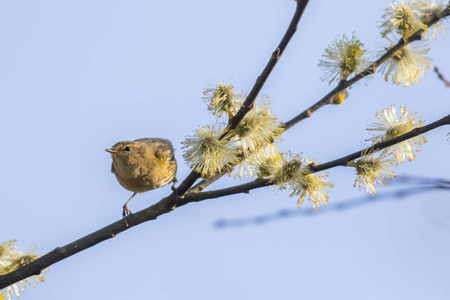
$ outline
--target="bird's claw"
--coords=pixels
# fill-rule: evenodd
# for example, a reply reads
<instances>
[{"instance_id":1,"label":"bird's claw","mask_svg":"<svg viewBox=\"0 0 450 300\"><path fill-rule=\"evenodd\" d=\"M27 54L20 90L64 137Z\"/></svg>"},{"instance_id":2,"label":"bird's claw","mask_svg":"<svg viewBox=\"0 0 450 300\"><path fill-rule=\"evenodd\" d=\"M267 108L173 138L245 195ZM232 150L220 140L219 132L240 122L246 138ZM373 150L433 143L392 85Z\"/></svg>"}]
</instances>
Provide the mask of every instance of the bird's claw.
<instances>
[{"instance_id":1,"label":"bird's claw","mask_svg":"<svg viewBox=\"0 0 450 300\"><path fill-rule=\"evenodd\" d=\"M123 218L126 218L127 216L132 214L131 210L126 206L128 205L124 205L123 207L123 211L122 214Z\"/></svg>"}]
</instances>

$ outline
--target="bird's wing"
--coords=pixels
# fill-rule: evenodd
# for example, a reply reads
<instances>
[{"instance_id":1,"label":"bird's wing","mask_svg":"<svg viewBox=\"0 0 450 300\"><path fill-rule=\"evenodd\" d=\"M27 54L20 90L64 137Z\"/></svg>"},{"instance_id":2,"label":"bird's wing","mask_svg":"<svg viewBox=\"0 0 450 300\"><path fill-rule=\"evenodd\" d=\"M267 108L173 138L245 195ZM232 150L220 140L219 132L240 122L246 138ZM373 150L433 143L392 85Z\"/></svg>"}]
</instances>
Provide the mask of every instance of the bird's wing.
<instances>
[{"instance_id":1,"label":"bird's wing","mask_svg":"<svg viewBox=\"0 0 450 300\"><path fill-rule=\"evenodd\" d=\"M174 149L172 144L170 140L165 139L161 138L143 138L135 140L135 141L147 143L158 143L158 147L155 151L155 155L158 159L165 160L172 160L174 156Z\"/></svg>"}]
</instances>

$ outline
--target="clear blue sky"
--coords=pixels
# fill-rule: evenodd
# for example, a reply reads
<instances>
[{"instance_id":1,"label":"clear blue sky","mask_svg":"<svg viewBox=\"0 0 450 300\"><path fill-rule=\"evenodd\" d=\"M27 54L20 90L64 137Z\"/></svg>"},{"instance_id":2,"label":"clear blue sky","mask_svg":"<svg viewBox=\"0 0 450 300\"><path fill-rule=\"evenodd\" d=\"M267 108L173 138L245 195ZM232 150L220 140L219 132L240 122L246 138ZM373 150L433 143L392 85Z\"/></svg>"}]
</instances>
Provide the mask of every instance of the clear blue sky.
<instances>
[{"instance_id":1,"label":"clear blue sky","mask_svg":"<svg viewBox=\"0 0 450 300\"><path fill-rule=\"evenodd\" d=\"M164 137L173 140L179 165L178 177L181 181L190 171L183 161L180 142L196 128L213 122L202 100L202 90L210 83L232 80L237 89L249 91L284 33L295 9L295 1L265 0L231 1L49 1L4 1L0 2L0 100L1 156L0 191L2 207L0 222L0 242L16 238L24 248L34 242L46 253L120 219L122 206L131 194L118 184L110 171L111 157L104 150L119 141L148 137ZM448 299L450 295L450 209L449 194L444 192L419 194L402 199L389 198L338 211L335 205L349 201L368 202L364 194L353 187L354 169L338 168L329 172L335 187L330 193L330 205L312 215L310 202L296 211L296 199L290 199L287 192L272 192L270 188L253 191L248 195L239 195L188 205L51 266L45 282L21 295L21 299L335 299ZM288 120L325 95L332 87L318 79L321 73L317 66L324 49L339 35L355 33L368 48L375 50L379 39L380 17L389 1L341 1L310 1L296 34L263 90L272 99L275 113L283 120ZM285 134L282 149L305 154L323 163L358 150L368 135L364 128L375 120L375 113L394 104L408 106L429 123L449 113L449 91L430 70L419 85L408 88L393 86L378 74L367 84L356 84L343 105L324 108ZM428 142L413 163L405 163L396 170L398 174L448 178L450 146L446 135L449 128L440 128L427 135ZM268 215L292 208L294 216L256 225L216 227L217 220L234 220ZM450 77L449 40L439 38L429 51L434 63ZM171 192L168 186L136 197L129 207L134 211L145 208ZM210 188L225 187L239 182L225 178ZM395 182L381 193L403 188Z\"/></svg>"}]
</instances>

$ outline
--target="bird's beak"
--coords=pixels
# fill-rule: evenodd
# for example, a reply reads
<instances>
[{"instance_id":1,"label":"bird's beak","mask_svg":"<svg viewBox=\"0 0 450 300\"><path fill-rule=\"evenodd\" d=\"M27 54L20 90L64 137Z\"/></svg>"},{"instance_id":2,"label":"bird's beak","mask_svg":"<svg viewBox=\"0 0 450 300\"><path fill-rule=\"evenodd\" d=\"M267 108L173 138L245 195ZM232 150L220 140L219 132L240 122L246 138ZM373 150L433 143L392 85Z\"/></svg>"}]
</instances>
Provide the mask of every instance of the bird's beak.
<instances>
[{"instance_id":1,"label":"bird's beak","mask_svg":"<svg viewBox=\"0 0 450 300\"><path fill-rule=\"evenodd\" d=\"M113 149L106 149L105 151L109 152L110 153L117 153L117 150Z\"/></svg>"}]
</instances>

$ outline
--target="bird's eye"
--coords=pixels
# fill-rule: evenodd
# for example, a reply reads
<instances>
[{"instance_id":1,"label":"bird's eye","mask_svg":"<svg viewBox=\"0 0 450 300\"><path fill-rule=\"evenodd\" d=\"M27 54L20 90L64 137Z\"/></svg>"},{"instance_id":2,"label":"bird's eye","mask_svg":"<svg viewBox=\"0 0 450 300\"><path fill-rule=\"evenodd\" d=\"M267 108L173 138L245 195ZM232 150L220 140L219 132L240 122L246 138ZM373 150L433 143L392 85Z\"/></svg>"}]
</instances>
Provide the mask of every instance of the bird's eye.
<instances>
[{"instance_id":1,"label":"bird's eye","mask_svg":"<svg viewBox=\"0 0 450 300\"><path fill-rule=\"evenodd\" d=\"M131 151L131 147L128 146L123 149L128 152Z\"/></svg>"}]
</instances>

